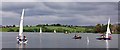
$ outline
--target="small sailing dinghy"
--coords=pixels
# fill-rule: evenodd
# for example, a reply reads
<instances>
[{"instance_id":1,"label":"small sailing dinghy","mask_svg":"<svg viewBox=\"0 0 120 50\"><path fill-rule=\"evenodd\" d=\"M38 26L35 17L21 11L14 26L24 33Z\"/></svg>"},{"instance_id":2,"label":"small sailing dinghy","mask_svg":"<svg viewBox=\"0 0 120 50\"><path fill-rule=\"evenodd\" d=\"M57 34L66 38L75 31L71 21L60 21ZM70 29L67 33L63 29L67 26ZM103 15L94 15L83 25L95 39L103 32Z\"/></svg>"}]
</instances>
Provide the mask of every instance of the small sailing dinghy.
<instances>
[{"instance_id":1,"label":"small sailing dinghy","mask_svg":"<svg viewBox=\"0 0 120 50\"><path fill-rule=\"evenodd\" d=\"M56 33L56 30L54 30L54 33Z\"/></svg>"},{"instance_id":2,"label":"small sailing dinghy","mask_svg":"<svg viewBox=\"0 0 120 50\"><path fill-rule=\"evenodd\" d=\"M75 34L73 38L74 39L80 39L83 38L79 35Z\"/></svg>"},{"instance_id":3,"label":"small sailing dinghy","mask_svg":"<svg viewBox=\"0 0 120 50\"><path fill-rule=\"evenodd\" d=\"M23 35L23 21L24 13L24 9L23 9L20 22L19 33L17 37L17 40L18 44L25 43L29 42L28 41L26 37L26 36Z\"/></svg>"},{"instance_id":4,"label":"small sailing dinghy","mask_svg":"<svg viewBox=\"0 0 120 50\"><path fill-rule=\"evenodd\" d=\"M110 23L110 19L109 17L107 28L106 34L100 35L102 36L96 39L101 40L111 40L112 37L111 36L110 28L109 27Z\"/></svg>"},{"instance_id":5,"label":"small sailing dinghy","mask_svg":"<svg viewBox=\"0 0 120 50\"><path fill-rule=\"evenodd\" d=\"M70 34L70 32L65 31L64 35L65 34Z\"/></svg>"}]
</instances>

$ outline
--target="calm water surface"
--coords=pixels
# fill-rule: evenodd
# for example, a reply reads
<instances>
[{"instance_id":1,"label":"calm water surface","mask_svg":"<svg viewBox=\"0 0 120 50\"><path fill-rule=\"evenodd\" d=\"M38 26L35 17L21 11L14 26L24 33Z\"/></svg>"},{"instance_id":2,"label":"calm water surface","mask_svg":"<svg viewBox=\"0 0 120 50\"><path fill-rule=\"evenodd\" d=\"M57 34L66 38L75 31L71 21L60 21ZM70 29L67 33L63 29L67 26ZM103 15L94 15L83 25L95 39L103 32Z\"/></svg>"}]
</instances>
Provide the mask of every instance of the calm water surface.
<instances>
[{"instance_id":1,"label":"calm water surface","mask_svg":"<svg viewBox=\"0 0 120 50\"><path fill-rule=\"evenodd\" d=\"M82 37L82 39L79 39L77 40L71 38L73 37L75 33L70 34L56 33L57 34L53 33L42 33L42 34L30 32L24 32L23 34L27 36L28 40L28 44L24 45L18 45L16 39L17 34L18 36L18 32L3 32L2 35L2 48L21 48L19 47L28 48L118 48L118 34L112 34L112 40L108 41L102 40L96 40L96 37L100 36L98 35L100 34L86 33L80 33L80 34Z\"/></svg>"}]
</instances>

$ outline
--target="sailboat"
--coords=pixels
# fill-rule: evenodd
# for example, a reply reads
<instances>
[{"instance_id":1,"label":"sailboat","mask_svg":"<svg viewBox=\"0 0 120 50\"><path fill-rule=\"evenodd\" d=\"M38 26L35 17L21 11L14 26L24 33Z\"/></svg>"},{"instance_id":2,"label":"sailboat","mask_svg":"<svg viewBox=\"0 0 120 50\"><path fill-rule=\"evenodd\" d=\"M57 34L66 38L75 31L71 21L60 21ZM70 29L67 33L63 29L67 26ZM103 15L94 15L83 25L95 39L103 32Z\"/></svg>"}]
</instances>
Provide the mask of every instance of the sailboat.
<instances>
[{"instance_id":1,"label":"sailboat","mask_svg":"<svg viewBox=\"0 0 120 50\"><path fill-rule=\"evenodd\" d=\"M56 33L56 30L54 30L54 33Z\"/></svg>"},{"instance_id":2,"label":"sailboat","mask_svg":"<svg viewBox=\"0 0 120 50\"><path fill-rule=\"evenodd\" d=\"M103 40L101 39L106 40L111 40L112 37L111 36L110 28L109 27L110 23L110 19L109 17L107 28L106 34L104 35L102 35L104 36L96 39Z\"/></svg>"},{"instance_id":3,"label":"sailboat","mask_svg":"<svg viewBox=\"0 0 120 50\"><path fill-rule=\"evenodd\" d=\"M19 33L17 38L17 42L20 43L27 43L28 41L26 37L26 36L23 35L23 21L24 13L24 9L23 9L20 22Z\"/></svg>"},{"instance_id":4,"label":"sailboat","mask_svg":"<svg viewBox=\"0 0 120 50\"><path fill-rule=\"evenodd\" d=\"M42 28L40 26L40 33L42 33Z\"/></svg>"},{"instance_id":5,"label":"sailboat","mask_svg":"<svg viewBox=\"0 0 120 50\"><path fill-rule=\"evenodd\" d=\"M83 37L79 36L81 35L75 34L73 38L74 39L81 39Z\"/></svg>"},{"instance_id":6,"label":"sailboat","mask_svg":"<svg viewBox=\"0 0 120 50\"><path fill-rule=\"evenodd\" d=\"M66 30L64 34L68 34L68 32Z\"/></svg>"}]
</instances>

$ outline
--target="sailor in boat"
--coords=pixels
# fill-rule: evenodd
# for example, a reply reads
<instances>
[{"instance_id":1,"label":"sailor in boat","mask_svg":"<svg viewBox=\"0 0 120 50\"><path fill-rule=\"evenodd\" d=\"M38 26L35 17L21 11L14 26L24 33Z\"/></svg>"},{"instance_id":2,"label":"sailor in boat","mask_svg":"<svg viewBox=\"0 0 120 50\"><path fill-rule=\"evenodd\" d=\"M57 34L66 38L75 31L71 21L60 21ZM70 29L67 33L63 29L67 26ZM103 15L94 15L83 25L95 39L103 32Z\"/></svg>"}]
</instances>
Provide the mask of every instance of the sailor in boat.
<instances>
[{"instance_id":1,"label":"sailor in boat","mask_svg":"<svg viewBox=\"0 0 120 50\"><path fill-rule=\"evenodd\" d=\"M22 40L21 38L20 40L21 36L18 36L17 39L17 41L22 41Z\"/></svg>"},{"instance_id":2,"label":"sailor in boat","mask_svg":"<svg viewBox=\"0 0 120 50\"><path fill-rule=\"evenodd\" d=\"M18 42L20 37L18 35L17 40Z\"/></svg>"},{"instance_id":3,"label":"sailor in boat","mask_svg":"<svg viewBox=\"0 0 120 50\"><path fill-rule=\"evenodd\" d=\"M23 43L21 42L25 43L29 42L28 41L26 37L27 36L23 36L23 39L19 39L22 37L20 36L18 36L17 39L18 43Z\"/></svg>"},{"instance_id":4,"label":"sailor in boat","mask_svg":"<svg viewBox=\"0 0 120 50\"><path fill-rule=\"evenodd\" d=\"M102 33L101 38L106 38L106 36L107 35L103 34ZM108 38L112 38L111 33L108 37Z\"/></svg>"},{"instance_id":5,"label":"sailor in boat","mask_svg":"<svg viewBox=\"0 0 120 50\"><path fill-rule=\"evenodd\" d=\"M17 42L20 43L22 42L22 40L21 38L20 40L21 36L17 36Z\"/></svg>"},{"instance_id":6,"label":"sailor in boat","mask_svg":"<svg viewBox=\"0 0 120 50\"><path fill-rule=\"evenodd\" d=\"M100 36L101 37L96 39L101 40L111 40L112 37L110 33L108 36L108 38L106 38L106 34L103 34Z\"/></svg>"},{"instance_id":7,"label":"sailor in boat","mask_svg":"<svg viewBox=\"0 0 120 50\"><path fill-rule=\"evenodd\" d=\"M23 42L27 42L27 40L26 36L23 36Z\"/></svg>"},{"instance_id":8,"label":"sailor in boat","mask_svg":"<svg viewBox=\"0 0 120 50\"><path fill-rule=\"evenodd\" d=\"M103 34L102 33L101 38L105 38L105 34Z\"/></svg>"},{"instance_id":9,"label":"sailor in boat","mask_svg":"<svg viewBox=\"0 0 120 50\"><path fill-rule=\"evenodd\" d=\"M77 39L81 39L81 36L77 34L74 34L76 35L72 38Z\"/></svg>"},{"instance_id":10,"label":"sailor in boat","mask_svg":"<svg viewBox=\"0 0 120 50\"><path fill-rule=\"evenodd\" d=\"M74 37L77 37L76 33Z\"/></svg>"}]
</instances>

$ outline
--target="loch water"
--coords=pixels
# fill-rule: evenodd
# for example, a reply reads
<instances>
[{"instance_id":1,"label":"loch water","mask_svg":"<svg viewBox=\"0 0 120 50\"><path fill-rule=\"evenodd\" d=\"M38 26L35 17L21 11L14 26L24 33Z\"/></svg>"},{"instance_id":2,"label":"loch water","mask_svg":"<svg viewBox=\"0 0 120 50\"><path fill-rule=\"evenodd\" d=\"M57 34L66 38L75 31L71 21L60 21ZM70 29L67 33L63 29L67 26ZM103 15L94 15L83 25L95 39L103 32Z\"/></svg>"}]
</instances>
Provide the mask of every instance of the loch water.
<instances>
[{"instance_id":1,"label":"loch water","mask_svg":"<svg viewBox=\"0 0 120 50\"><path fill-rule=\"evenodd\" d=\"M97 37L101 34L89 33L79 33L80 37L81 36L83 37L80 39L73 39L73 35L74 37L75 33L68 34L60 33L41 33L41 34L37 32L24 32L23 34L27 36L28 40L28 43L24 45L20 46L21 45L17 44L16 38L18 34L18 32L2 32L2 48L21 48L19 47L28 48L118 48L118 34L112 34L112 40L107 40L109 41L103 40L97 40L96 37Z\"/></svg>"}]
</instances>

